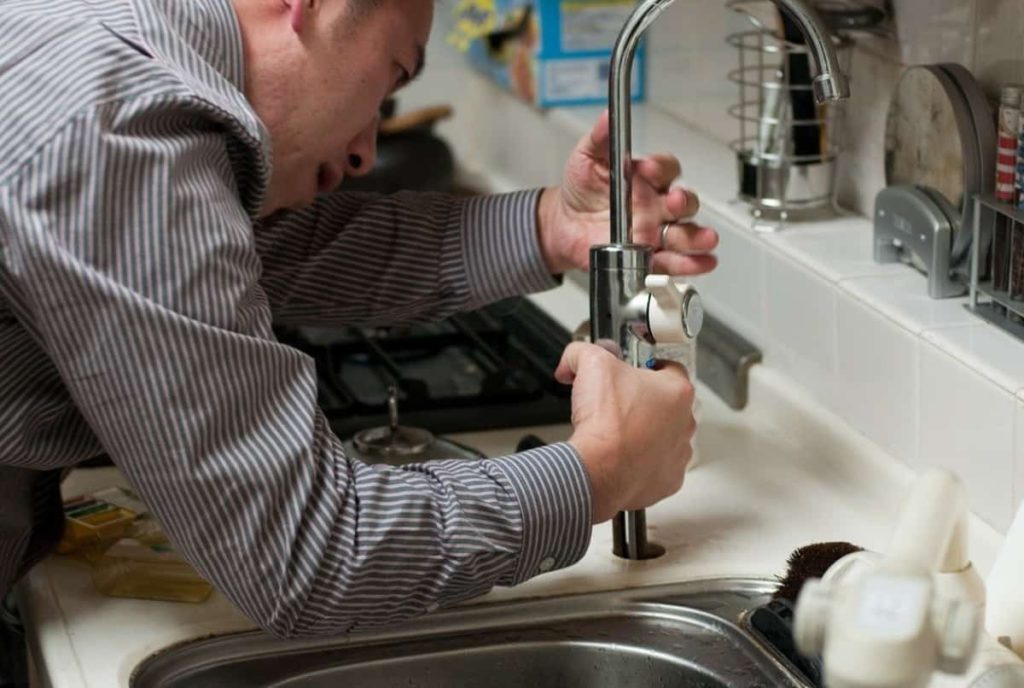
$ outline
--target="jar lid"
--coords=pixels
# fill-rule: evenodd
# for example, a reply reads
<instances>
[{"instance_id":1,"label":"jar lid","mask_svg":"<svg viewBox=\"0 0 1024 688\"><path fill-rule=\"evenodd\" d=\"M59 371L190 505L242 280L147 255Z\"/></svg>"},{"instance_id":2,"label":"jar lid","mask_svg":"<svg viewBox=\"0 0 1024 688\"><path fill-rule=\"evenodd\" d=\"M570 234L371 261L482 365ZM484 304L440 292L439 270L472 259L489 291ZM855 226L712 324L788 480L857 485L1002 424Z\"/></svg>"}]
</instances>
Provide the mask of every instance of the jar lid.
<instances>
[{"instance_id":1,"label":"jar lid","mask_svg":"<svg viewBox=\"0 0 1024 688\"><path fill-rule=\"evenodd\" d=\"M434 436L429 431L419 428L396 426L380 426L361 431L354 436L353 443L360 452L372 456L384 458L402 459L411 458L422 454L434 443Z\"/></svg>"},{"instance_id":2,"label":"jar lid","mask_svg":"<svg viewBox=\"0 0 1024 688\"><path fill-rule=\"evenodd\" d=\"M356 458L372 463L385 463L395 465L449 458L464 458L473 459L484 458L483 454L471 448L450 440L438 438L425 429L401 426L398 422L398 392L395 384L388 387L388 425L370 428L359 432L350 440L344 442L347 451Z\"/></svg>"},{"instance_id":3,"label":"jar lid","mask_svg":"<svg viewBox=\"0 0 1024 688\"><path fill-rule=\"evenodd\" d=\"M475 449L444 437L436 437L432 436L432 440L421 451L407 452L405 446L385 443L364 448L368 445L358 446L356 438L345 439L342 443L349 457L371 464L382 464L396 466L439 460L461 459L466 460L477 460L486 458L486 455ZM376 428L362 432L360 437L375 430L387 431L389 428ZM416 427L407 430L417 431Z\"/></svg>"}]
</instances>

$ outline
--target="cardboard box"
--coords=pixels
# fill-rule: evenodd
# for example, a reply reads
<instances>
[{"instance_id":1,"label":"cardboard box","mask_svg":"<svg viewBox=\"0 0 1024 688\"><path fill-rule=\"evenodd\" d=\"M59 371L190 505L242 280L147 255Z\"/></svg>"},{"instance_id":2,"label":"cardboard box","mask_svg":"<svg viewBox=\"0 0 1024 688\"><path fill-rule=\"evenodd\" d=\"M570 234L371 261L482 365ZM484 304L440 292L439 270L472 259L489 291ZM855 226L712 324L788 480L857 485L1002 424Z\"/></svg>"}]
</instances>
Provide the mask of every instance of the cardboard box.
<instances>
[{"instance_id":1,"label":"cardboard box","mask_svg":"<svg viewBox=\"0 0 1024 688\"><path fill-rule=\"evenodd\" d=\"M455 7L455 27L448 41L465 53L473 66L530 103L542 106L607 103L610 54L619 32L635 6L635 0L460 0ZM634 101L642 100L645 92L645 51L642 43L636 53L633 68L632 93Z\"/></svg>"}]
</instances>

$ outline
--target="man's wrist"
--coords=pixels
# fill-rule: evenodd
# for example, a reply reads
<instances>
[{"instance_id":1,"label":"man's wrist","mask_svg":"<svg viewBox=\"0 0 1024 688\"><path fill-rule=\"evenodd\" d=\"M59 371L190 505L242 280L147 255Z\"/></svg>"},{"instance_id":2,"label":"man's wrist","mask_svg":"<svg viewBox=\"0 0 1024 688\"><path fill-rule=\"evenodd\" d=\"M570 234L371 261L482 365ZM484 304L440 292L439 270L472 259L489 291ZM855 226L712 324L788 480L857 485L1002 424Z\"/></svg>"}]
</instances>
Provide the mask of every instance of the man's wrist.
<instances>
[{"instance_id":1,"label":"man's wrist","mask_svg":"<svg viewBox=\"0 0 1024 688\"><path fill-rule=\"evenodd\" d=\"M606 443L576 433L568 441L575 449L579 456L590 481L592 500L593 522L596 524L610 519L619 509L618 491L613 477L608 470L614 461L607 450Z\"/></svg>"},{"instance_id":2,"label":"man's wrist","mask_svg":"<svg viewBox=\"0 0 1024 688\"><path fill-rule=\"evenodd\" d=\"M539 197L537 209L537 226L538 244L546 267L550 274L555 275L564 273L571 267L561 254L558 238L558 210L560 199L560 189L556 187L548 187L543 190Z\"/></svg>"},{"instance_id":3,"label":"man's wrist","mask_svg":"<svg viewBox=\"0 0 1024 688\"><path fill-rule=\"evenodd\" d=\"M517 566L498 581L502 585L514 585L540 573L570 565L582 558L588 548L592 529L592 494L586 469L575 447L567 443L554 443L489 462L491 469L502 474L520 506L522 537Z\"/></svg>"}]
</instances>

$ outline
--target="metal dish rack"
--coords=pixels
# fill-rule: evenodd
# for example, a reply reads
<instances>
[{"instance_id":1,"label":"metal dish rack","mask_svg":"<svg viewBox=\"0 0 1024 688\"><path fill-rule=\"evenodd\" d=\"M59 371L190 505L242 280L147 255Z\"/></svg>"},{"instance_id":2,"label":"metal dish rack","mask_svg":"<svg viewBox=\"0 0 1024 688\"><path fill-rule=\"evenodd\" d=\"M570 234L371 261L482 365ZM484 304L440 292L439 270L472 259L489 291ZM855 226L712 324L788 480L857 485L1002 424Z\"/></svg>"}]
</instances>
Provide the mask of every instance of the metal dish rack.
<instances>
[{"instance_id":1,"label":"metal dish rack","mask_svg":"<svg viewBox=\"0 0 1024 688\"><path fill-rule=\"evenodd\" d=\"M767 0L728 0L727 7L745 16L753 28L728 35L726 39L738 52L738 67L729 72L728 77L739 88L739 102L729 108L729 114L739 122L739 137L730 144L737 157L740 198L750 203L756 229L771 231L781 228L786 220L834 212L838 156L842 150L843 109L841 104L817 105L813 117L794 118L792 104L795 98L813 98L812 83L791 84L788 66L794 55L809 55L808 46L786 40L780 30L768 26L763 18L778 12L776 6ZM818 149L811 154L794 152L794 132L801 131L818 135ZM833 36L843 71L850 73L850 41Z\"/></svg>"},{"instance_id":2,"label":"metal dish rack","mask_svg":"<svg viewBox=\"0 0 1024 688\"><path fill-rule=\"evenodd\" d=\"M985 235L991 233L991 251L988 257L979 255L980 251L972 250L968 309L987 321L1024 340L1024 210L996 199L993 193L974 196L974 224L972 247L981 246ZM987 258L987 266L980 262Z\"/></svg>"}]
</instances>

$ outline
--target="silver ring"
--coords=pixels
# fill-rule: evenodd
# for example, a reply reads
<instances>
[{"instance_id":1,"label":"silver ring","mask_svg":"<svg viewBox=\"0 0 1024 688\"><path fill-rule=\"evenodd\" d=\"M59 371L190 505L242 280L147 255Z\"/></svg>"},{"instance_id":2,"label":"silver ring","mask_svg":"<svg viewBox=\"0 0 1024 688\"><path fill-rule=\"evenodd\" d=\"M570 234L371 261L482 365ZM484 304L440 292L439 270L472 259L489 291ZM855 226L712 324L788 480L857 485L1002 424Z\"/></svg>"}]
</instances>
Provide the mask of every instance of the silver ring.
<instances>
[{"instance_id":1,"label":"silver ring","mask_svg":"<svg viewBox=\"0 0 1024 688\"><path fill-rule=\"evenodd\" d=\"M663 250L666 248L666 234L668 229L676 223L673 222L667 222L662 225L660 232L660 243L659 248Z\"/></svg>"}]
</instances>

